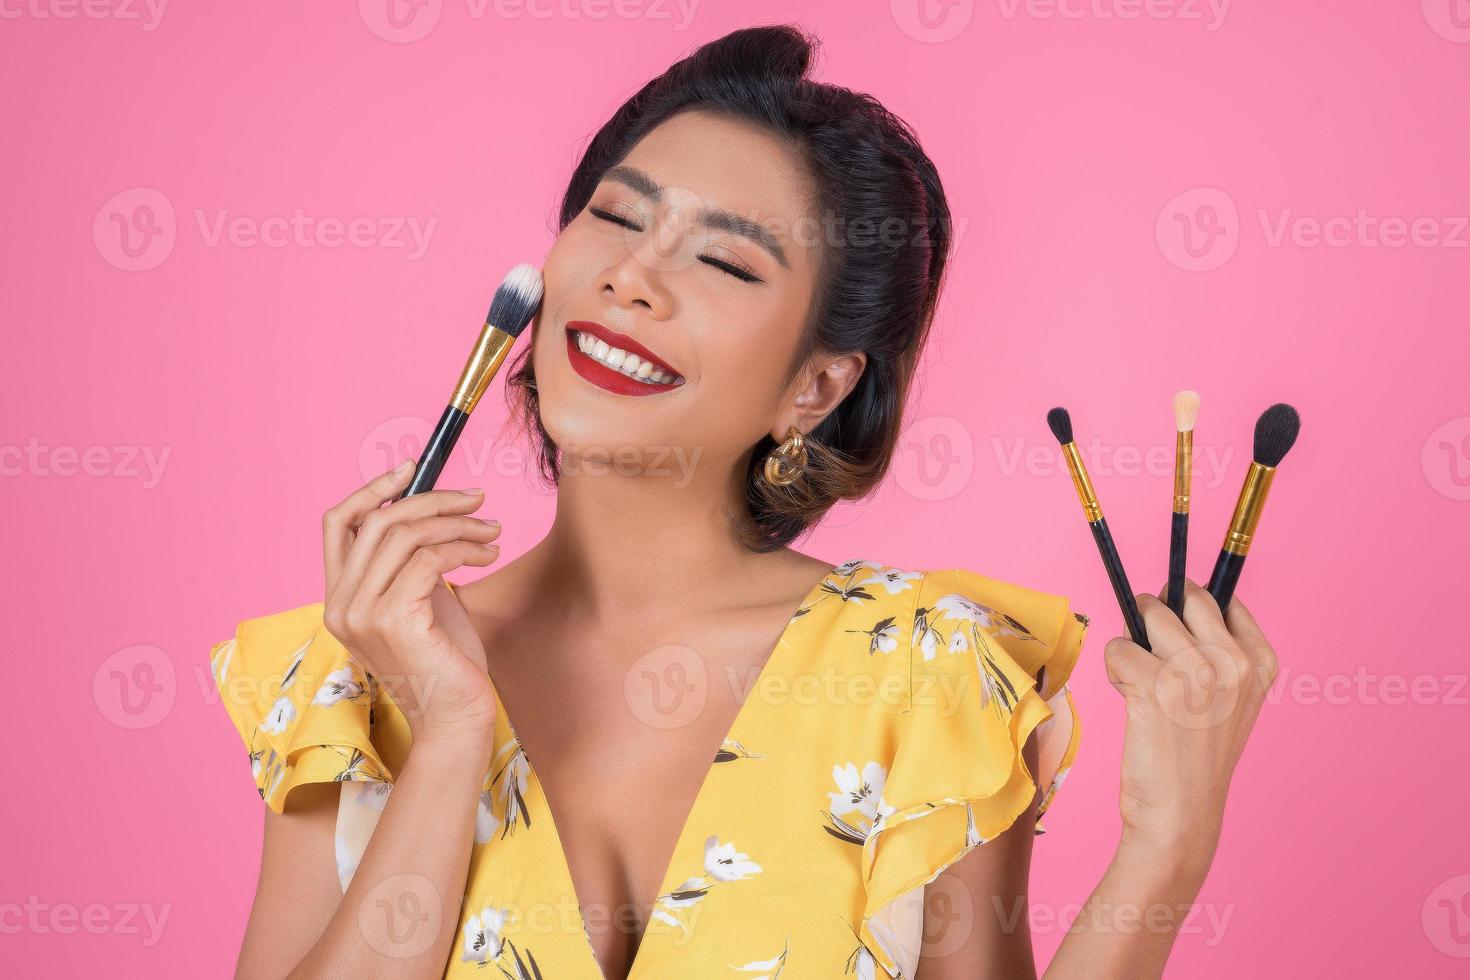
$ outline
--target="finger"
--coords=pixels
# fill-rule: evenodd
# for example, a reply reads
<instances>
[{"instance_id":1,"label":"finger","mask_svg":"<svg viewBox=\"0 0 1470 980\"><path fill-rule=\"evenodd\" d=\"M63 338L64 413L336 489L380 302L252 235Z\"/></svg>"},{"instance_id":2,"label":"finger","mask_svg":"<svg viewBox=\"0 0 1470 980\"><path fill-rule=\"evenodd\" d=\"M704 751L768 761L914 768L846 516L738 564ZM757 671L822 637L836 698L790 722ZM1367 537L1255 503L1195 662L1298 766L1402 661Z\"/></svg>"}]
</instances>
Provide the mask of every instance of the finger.
<instances>
[{"instance_id":1,"label":"finger","mask_svg":"<svg viewBox=\"0 0 1470 980\"><path fill-rule=\"evenodd\" d=\"M381 474L326 511L323 518L323 550L326 585L325 595L330 597L340 576L354 537L354 529L366 514L392 499L407 485L413 470L413 460L409 458L401 461L392 469Z\"/></svg>"},{"instance_id":2,"label":"finger","mask_svg":"<svg viewBox=\"0 0 1470 980\"><path fill-rule=\"evenodd\" d=\"M1212 595L1191 580L1186 580L1185 585L1183 620L1186 627L1197 641L1218 646L1227 646L1233 642L1217 603Z\"/></svg>"},{"instance_id":3,"label":"finger","mask_svg":"<svg viewBox=\"0 0 1470 980\"><path fill-rule=\"evenodd\" d=\"M1105 667L1110 683L1125 695L1149 680L1158 669L1159 658L1127 638L1119 636L1108 641L1104 651Z\"/></svg>"},{"instance_id":4,"label":"finger","mask_svg":"<svg viewBox=\"0 0 1470 980\"><path fill-rule=\"evenodd\" d=\"M1270 646L1269 642L1253 616L1237 597L1232 597L1225 619L1227 627L1243 646Z\"/></svg>"},{"instance_id":5,"label":"finger","mask_svg":"<svg viewBox=\"0 0 1470 980\"><path fill-rule=\"evenodd\" d=\"M1140 614L1143 618L1149 641L1154 653L1161 656L1161 650L1176 650L1194 643L1195 639L1180 620L1166 604L1157 597L1144 593L1135 597Z\"/></svg>"},{"instance_id":6,"label":"finger","mask_svg":"<svg viewBox=\"0 0 1470 980\"><path fill-rule=\"evenodd\" d=\"M1226 614L1227 627L1247 654L1268 688L1274 682L1279 668L1276 652L1253 616L1238 598L1233 597Z\"/></svg>"},{"instance_id":7,"label":"finger","mask_svg":"<svg viewBox=\"0 0 1470 980\"><path fill-rule=\"evenodd\" d=\"M373 600L385 593L414 554L421 549L458 540L486 544L498 537L500 530L499 523L466 516L446 516L429 518L393 525L386 531L376 552L372 557L354 594L365 600Z\"/></svg>"},{"instance_id":8,"label":"finger","mask_svg":"<svg viewBox=\"0 0 1470 980\"><path fill-rule=\"evenodd\" d=\"M363 517L340 574L337 587L347 598L355 597L366 570L389 528L397 524L429 517L469 513L479 508L483 501L483 491L477 489L470 491L446 490L430 491L392 502L386 506L369 512Z\"/></svg>"},{"instance_id":9,"label":"finger","mask_svg":"<svg viewBox=\"0 0 1470 980\"><path fill-rule=\"evenodd\" d=\"M429 597L445 573L462 566L482 567L492 563L499 557L499 545L466 541L457 541L421 549L407 562L383 596L383 601L391 607L400 607Z\"/></svg>"}]
</instances>

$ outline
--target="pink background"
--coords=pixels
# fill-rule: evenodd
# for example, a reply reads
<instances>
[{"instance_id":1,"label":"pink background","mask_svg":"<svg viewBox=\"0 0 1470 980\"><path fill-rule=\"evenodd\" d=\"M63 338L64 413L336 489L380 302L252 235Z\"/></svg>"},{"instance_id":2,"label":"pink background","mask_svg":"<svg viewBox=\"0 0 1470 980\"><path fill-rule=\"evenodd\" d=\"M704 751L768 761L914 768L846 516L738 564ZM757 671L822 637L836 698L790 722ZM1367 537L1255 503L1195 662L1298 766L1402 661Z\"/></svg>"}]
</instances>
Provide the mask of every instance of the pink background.
<instances>
[{"instance_id":1,"label":"pink background","mask_svg":"<svg viewBox=\"0 0 1470 980\"><path fill-rule=\"evenodd\" d=\"M682 53L739 25L798 19L827 44L818 77L872 92L912 123L943 174L960 234L947 294L895 473L871 502L837 512L802 550L911 567L965 567L1070 596L1096 620L1073 685L1087 729L1080 758L1039 843L1032 897L1042 963L1107 864L1115 841L1122 703L1102 672L1102 646L1122 625L1043 416L1055 402L1070 406L1122 551L1138 590L1159 588L1165 565L1173 390L1203 392L1191 576L1205 578L1249 456L1254 415L1277 399L1300 407L1305 434L1282 470L1240 591L1278 646L1283 671L1235 782L1223 848L1169 972L1176 977L1459 975L1470 949L1470 859L1464 843L1467 688L1461 607L1470 483L1470 399L1465 390L1470 140L1470 9L1451 0L1203 4L1194 0L936 3L923 21L915 4L730 2L600 4L432 2L394 29L381 4L168 4L158 19L143 5L100 4L88 16L56 0L6 6L0 74L7 92L3 255L9 367L1 393L7 702L0 953L13 975L220 976L229 973L255 885L261 813L239 742L209 684L206 652L241 620L319 599L319 514L428 428L502 273L548 249L556 201L580 148L620 101ZM546 529L554 500L527 488L522 453L485 463L502 414L498 390L475 417L443 486L485 485L510 559ZM333 247L330 228L277 246L214 231L221 213L246 230L298 210L315 220L366 218L362 242ZM409 217L431 232L424 250L392 228ZM140 927L142 906L168 918L156 938Z\"/></svg>"}]
</instances>

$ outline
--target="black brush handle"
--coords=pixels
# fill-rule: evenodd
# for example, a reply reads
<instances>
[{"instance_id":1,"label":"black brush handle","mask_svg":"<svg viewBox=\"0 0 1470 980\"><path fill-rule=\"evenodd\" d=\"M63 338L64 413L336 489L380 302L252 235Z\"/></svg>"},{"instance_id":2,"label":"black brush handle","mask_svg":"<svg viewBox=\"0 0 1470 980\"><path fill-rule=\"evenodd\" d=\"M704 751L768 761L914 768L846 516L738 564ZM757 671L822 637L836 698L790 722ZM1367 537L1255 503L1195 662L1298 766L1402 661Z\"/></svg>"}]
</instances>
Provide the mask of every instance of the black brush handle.
<instances>
[{"instance_id":1,"label":"black brush handle","mask_svg":"<svg viewBox=\"0 0 1470 980\"><path fill-rule=\"evenodd\" d=\"M1228 607L1242 572L1245 561L1245 556L1222 549L1213 570L1208 586L1208 591L1216 600L1223 615Z\"/></svg>"},{"instance_id":2,"label":"black brush handle","mask_svg":"<svg viewBox=\"0 0 1470 980\"><path fill-rule=\"evenodd\" d=\"M469 414L449 405L440 418L417 463L414 475L408 487L398 499L416 495L433 489L450 453L469 418Z\"/></svg>"},{"instance_id":3,"label":"black brush handle","mask_svg":"<svg viewBox=\"0 0 1470 980\"><path fill-rule=\"evenodd\" d=\"M1167 586L1167 605L1181 620L1183 613L1189 519L1189 513L1172 512L1172 517Z\"/></svg>"},{"instance_id":4,"label":"black brush handle","mask_svg":"<svg viewBox=\"0 0 1470 980\"><path fill-rule=\"evenodd\" d=\"M1132 641L1147 650L1151 650L1145 627L1112 536L1107 526L1105 517L1089 523Z\"/></svg>"}]
</instances>

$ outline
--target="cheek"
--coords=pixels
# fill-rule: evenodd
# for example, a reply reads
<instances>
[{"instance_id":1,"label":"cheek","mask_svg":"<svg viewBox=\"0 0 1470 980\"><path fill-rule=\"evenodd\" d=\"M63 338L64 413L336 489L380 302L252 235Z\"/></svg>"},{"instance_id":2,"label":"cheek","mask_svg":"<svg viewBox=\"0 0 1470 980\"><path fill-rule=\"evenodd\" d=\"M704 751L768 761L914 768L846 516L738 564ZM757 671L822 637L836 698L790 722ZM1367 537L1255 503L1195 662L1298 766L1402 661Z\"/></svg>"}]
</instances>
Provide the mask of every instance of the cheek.
<instances>
[{"instance_id":1,"label":"cheek","mask_svg":"<svg viewBox=\"0 0 1470 980\"><path fill-rule=\"evenodd\" d=\"M766 407L775 403L783 394L781 384L796 346L797 332L783 322L761 322L757 315L728 320L730 327L713 334L700 350L701 386L722 399L752 406Z\"/></svg>"}]
</instances>

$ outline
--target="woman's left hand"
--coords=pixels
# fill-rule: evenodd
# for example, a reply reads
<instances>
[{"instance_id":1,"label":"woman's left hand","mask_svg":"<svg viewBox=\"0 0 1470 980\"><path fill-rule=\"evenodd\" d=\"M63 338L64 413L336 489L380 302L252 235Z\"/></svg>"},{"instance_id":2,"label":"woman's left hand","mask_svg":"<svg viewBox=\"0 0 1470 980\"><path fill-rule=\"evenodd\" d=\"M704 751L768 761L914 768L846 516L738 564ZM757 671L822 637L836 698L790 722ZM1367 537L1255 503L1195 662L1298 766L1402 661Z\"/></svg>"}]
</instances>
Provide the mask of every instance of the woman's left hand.
<instances>
[{"instance_id":1,"label":"woman's left hand","mask_svg":"<svg viewBox=\"0 0 1470 980\"><path fill-rule=\"evenodd\" d=\"M1145 594L1136 597L1152 648L1151 652L1123 637L1112 638L1104 649L1108 679L1125 698L1126 718L1120 803L1125 842L1151 849L1201 876L1207 871L1218 843L1230 780L1277 672L1277 656L1247 608L1234 598L1223 618L1214 598L1197 584L1187 582L1182 622L1159 598Z\"/></svg>"}]
</instances>

